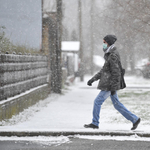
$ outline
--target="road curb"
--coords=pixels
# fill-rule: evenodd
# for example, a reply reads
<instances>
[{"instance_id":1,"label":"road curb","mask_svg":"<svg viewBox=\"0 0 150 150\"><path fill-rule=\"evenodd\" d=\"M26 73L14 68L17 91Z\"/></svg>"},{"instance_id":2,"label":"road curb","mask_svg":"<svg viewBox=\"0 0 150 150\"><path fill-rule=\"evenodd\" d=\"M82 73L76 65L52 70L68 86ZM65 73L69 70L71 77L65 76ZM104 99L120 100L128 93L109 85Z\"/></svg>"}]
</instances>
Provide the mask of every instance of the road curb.
<instances>
[{"instance_id":1,"label":"road curb","mask_svg":"<svg viewBox=\"0 0 150 150\"><path fill-rule=\"evenodd\" d=\"M136 135L140 137L150 137L150 133L133 132L115 132L111 131L107 132L108 131L102 132L88 132L76 131L78 132L70 131L54 131L56 132L50 131L35 131L37 132L33 131L13 131L9 132L5 131L1 131L0 134L0 136L9 136L7 137L14 136L20 137L31 136L29 137L36 136L67 136L82 135L89 135L93 136L95 135L110 136L131 136Z\"/></svg>"}]
</instances>

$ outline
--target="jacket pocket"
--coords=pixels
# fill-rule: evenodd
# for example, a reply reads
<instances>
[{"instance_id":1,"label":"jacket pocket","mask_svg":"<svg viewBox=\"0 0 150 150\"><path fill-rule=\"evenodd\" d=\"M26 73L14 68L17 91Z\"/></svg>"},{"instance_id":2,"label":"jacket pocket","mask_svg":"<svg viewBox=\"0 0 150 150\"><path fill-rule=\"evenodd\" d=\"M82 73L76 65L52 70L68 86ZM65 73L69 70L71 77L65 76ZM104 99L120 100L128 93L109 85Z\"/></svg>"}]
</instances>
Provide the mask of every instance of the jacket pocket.
<instances>
[{"instance_id":1,"label":"jacket pocket","mask_svg":"<svg viewBox=\"0 0 150 150\"><path fill-rule=\"evenodd\" d=\"M105 88L109 89L110 87L110 83L111 77L110 73L108 73L104 72L101 76L101 77L98 87L101 88L99 87L104 88Z\"/></svg>"}]
</instances>

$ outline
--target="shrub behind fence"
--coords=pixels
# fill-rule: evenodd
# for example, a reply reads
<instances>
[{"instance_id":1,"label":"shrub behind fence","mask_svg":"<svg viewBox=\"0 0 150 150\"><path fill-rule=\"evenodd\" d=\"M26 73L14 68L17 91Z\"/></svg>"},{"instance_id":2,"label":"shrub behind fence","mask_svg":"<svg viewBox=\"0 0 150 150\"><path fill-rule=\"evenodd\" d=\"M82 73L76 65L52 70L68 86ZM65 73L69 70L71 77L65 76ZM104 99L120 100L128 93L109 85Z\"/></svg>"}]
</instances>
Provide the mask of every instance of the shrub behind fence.
<instances>
[{"instance_id":1,"label":"shrub behind fence","mask_svg":"<svg viewBox=\"0 0 150 150\"><path fill-rule=\"evenodd\" d=\"M24 55L20 55L4 54L0 54L0 100L3 100L16 95L24 92L31 89L44 84L47 83L48 64L47 60L47 56L40 56Z\"/></svg>"}]
</instances>

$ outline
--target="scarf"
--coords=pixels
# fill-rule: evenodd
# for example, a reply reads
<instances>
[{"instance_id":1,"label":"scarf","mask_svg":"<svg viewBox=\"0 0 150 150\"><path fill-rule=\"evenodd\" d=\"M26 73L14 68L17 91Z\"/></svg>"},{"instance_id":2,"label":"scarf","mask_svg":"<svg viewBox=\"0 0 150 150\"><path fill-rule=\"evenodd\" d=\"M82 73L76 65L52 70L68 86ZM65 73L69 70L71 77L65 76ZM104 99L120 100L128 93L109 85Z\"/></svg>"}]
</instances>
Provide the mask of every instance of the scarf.
<instances>
[{"instance_id":1,"label":"scarf","mask_svg":"<svg viewBox=\"0 0 150 150\"><path fill-rule=\"evenodd\" d=\"M110 46L106 49L103 49L104 52L107 53L113 48L116 46L114 44Z\"/></svg>"}]
</instances>

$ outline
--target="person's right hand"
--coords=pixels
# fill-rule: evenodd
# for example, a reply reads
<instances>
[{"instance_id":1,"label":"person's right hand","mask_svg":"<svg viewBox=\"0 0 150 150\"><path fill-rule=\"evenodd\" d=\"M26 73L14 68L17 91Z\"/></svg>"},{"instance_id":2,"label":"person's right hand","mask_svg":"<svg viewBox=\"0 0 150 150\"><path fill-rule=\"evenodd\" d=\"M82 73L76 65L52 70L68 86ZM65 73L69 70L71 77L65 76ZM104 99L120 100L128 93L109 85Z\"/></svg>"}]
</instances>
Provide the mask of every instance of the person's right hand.
<instances>
[{"instance_id":1,"label":"person's right hand","mask_svg":"<svg viewBox=\"0 0 150 150\"><path fill-rule=\"evenodd\" d=\"M94 83L93 79L90 79L87 83L87 85L92 86L93 81Z\"/></svg>"}]
</instances>

